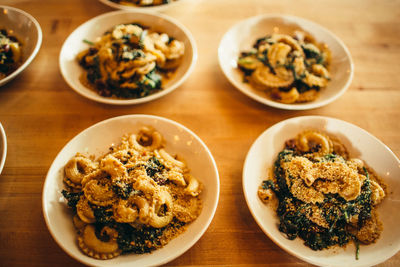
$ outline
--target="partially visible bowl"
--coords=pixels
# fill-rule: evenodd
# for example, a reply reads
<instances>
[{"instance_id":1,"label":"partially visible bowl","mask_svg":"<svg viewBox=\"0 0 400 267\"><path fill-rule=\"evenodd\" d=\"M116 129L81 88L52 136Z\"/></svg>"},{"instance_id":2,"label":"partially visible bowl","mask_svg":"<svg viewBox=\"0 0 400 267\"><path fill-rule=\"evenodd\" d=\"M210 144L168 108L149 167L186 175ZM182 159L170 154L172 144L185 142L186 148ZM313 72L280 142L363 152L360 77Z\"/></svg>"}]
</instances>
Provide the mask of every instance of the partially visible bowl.
<instances>
[{"instance_id":1,"label":"partially visible bowl","mask_svg":"<svg viewBox=\"0 0 400 267\"><path fill-rule=\"evenodd\" d=\"M263 132L255 141L247 154L243 169L243 190L247 204L254 218L260 227L269 238L287 252L307 262L320 266L352 266L356 267L376 265L390 258L400 250L400 229L398 225L400 218L398 211L400 207L400 161L396 156L386 145L366 131L354 125L344 121L332 118L320 116L304 116L284 120L272 126ZM377 208L379 217L383 224L383 230L379 239L373 244L360 246L359 260L355 256L355 244L348 244L345 248L334 247L320 251L315 251L306 246L300 238L289 240L279 229L279 219L272 205L266 205L259 199L257 192L260 185L268 176L269 171L273 165L279 152L284 148L285 141L295 137L299 133L311 129L321 131L338 138L348 150L351 157L358 158L362 160L382 178L388 187L388 195Z\"/></svg>"},{"instance_id":2,"label":"partially visible bowl","mask_svg":"<svg viewBox=\"0 0 400 267\"><path fill-rule=\"evenodd\" d=\"M36 19L32 16L24 11L13 7L4 6L0 6L0 29L5 29L8 31L12 31L14 36L22 43L22 61L20 66L14 71L10 74L4 78L0 80L0 87L13 79L25 69L32 61L35 57L39 50L42 42L42 31L40 26Z\"/></svg>"},{"instance_id":3,"label":"partially visible bowl","mask_svg":"<svg viewBox=\"0 0 400 267\"><path fill-rule=\"evenodd\" d=\"M137 104L147 102L158 98L171 92L180 86L188 77L194 68L195 63L197 59L197 48L194 39L189 31L181 24L177 21L164 15L139 10L135 11L121 10L100 15L86 22L80 26L67 38L62 47L59 58L59 64L62 75L71 88L83 96L92 100L103 103L119 105ZM86 71L77 63L76 57L78 53L88 48L88 45L82 40L94 40L103 35L106 31L119 24L128 23L136 22L146 26L155 31L164 32L185 44L185 52L181 63L174 73L173 77L164 84L163 89L155 93L141 98L129 99L118 99L100 96L97 92L84 86L80 80L81 75Z\"/></svg>"},{"instance_id":4,"label":"partially visible bowl","mask_svg":"<svg viewBox=\"0 0 400 267\"><path fill-rule=\"evenodd\" d=\"M286 15L260 15L241 21L228 30L221 40L218 51L219 64L223 72L230 82L239 90L251 98L261 103L277 108L291 110L304 110L320 107L330 103L342 95L349 86L352 80L354 68L351 56L343 42L330 31L315 23L298 17ZM254 89L249 83L243 82L243 73L237 68L237 61L242 51L248 51L257 39L273 33L277 30L284 34L291 34L296 30L301 30L306 32L314 37L318 43L325 43L331 51L332 57L330 70L331 76L331 80L326 88L322 88L320 95L317 99L311 102L290 104L286 104L274 101L268 98L263 91Z\"/></svg>"},{"instance_id":5,"label":"partially visible bowl","mask_svg":"<svg viewBox=\"0 0 400 267\"><path fill-rule=\"evenodd\" d=\"M170 3L160 5L152 6L141 6L129 5L121 4L114 2L110 0L98 0L104 4L116 9L127 10L139 10L158 11L162 11L173 7L179 4L185 0L177 0Z\"/></svg>"},{"instance_id":6,"label":"partially visible bowl","mask_svg":"<svg viewBox=\"0 0 400 267\"><path fill-rule=\"evenodd\" d=\"M1 174L5 163L7 152L7 140L6 136L5 131L1 123L0 124L0 174Z\"/></svg>"}]
</instances>

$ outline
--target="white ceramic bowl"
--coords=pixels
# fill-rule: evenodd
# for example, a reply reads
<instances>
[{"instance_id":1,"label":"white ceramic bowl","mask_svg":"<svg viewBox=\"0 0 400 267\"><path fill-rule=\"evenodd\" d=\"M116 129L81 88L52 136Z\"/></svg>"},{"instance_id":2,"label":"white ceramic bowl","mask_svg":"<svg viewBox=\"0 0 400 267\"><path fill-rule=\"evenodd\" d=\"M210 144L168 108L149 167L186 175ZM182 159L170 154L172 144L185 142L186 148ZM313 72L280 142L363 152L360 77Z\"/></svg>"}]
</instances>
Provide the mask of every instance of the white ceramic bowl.
<instances>
[{"instance_id":1,"label":"white ceramic bowl","mask_svg":"<svg viewBox=\"0 0 400 267\"><path fill-rule=\"evenodd\" d=\"M25 69L32 61L35 57L39 50L42 42L42 33L41 28L39 24L34 17L24 11L16 8L5 6L0 6L0 29L12 30L14 35L22 45L22 62L20 66L13 72L11 74L0 80L0 87L13 79Z\"/></svg>"},{"instance_id":2,"label":"white ceramic bowl","mask_svg":"<svg viewBox=\"0 0 400 267\"><path fill-rule=\"evenodd\" d=\"M400 218L398 211L400 207L400 161L389 148L376 138L364 130L352 124L336 119L318 116L305 116L290 119L277 123L262 133L251 146L245 161L243 171L243 190L247 204L256 222L269 238L282 248L291 254L303 260L313 264L324 266L372 266L388 259L400 250L400 229L398 225ZM326 132L339 138L349 151L351 156L362 159L369 166L387 183L389 193L377 209L384 228L381 236L376 243L366 246L361 245L359 260L355 259L355 248L353 244L349 244L346 248L333 248L321 251L314 251L304 245L301 239L289 240L278 229L279 220L271 206L263 204L259 199L257 193L258 188L267 176L267 171L273 166L278 154L284 147L284 141L293 138L299 133L307 129L314 129Z\"/></svg>"},{"instance_id":3,"label":"white ceramic bowl","mask_svg":"<svg viewBox=\"0 0 400 267\"><path fill-rule=\"evenodd\" d=\"M228 30L221 40L218 51L219 64L223 72L228 79L235 87L248 96L257 101L276 108L292 110L302 110L315 108L323 106L333 101L343 94L350 84L353 76L353 64L350 54L348 50L341 40L328 30L313 22L297 17L285 15L261 15L244 20L238 23ZM237 67L237 61L241 52L250 50L257 39L273 33L275 28L279 28L279 33L292 34L294 30L302 30L312 35L318 42L327 44L332 53L332 59L330 71L332 78L327 87L322 89L319 98L311 102L304 103L286 104L274 101L270 99L260 90L253 89L251 85L243 82L243 74Z\"/></svg>"},{"instance_id":4,"label":"white ceramic bowl","mask_svg":"<svg viewBox=\"0 0 400 267\"><path fill-rule=\"evenodd\" d=\"M137 104L147 102L163 96L171 92L182 84L186 80L193 69L197 58L197 48L194 40L191 34L183 25L171 18L164 15L143 11L135 11L121 10L104 14L96 17L86 22L80 26L67 38L62 47L59 58L59 64L62 75L71 88L83 96L95 101L110 104L120 105ZM76 59L76 55L89 47L83 40L94 40L98 37L102 36L106 31L119 24L136 22L148 26L152 29L157 31L164 32L185 44L185 53L182 61L172 78L165 83L163 89L155 93L142 98L132 99L117 99L101 96L96 92L86 87L81 83L79 78L85 70L79 65Z\"/></svg>"},{"instance_id":5,"label":"white ceramic bowl","mask_svg":"<svg viewBox=\"0 0 400 267\"><path fill-rule=\"evenodd\" d=\"M174 7L182 2L183 0L174 1L170 3L156 6L141 6L127 5L119 4L109 0L99 0L99 1L108 6L116 9L127 10L139 10L158 11L163 11Z\"/></svg>"},{"instance_id":6,"label":"white ceramic bowl","mask_svg":"<svg viewBox=\"0 0 400 267\"><path fill-rule=\"evenodd\" d=\"M71 256L79 261L88 265L97 266L151 266L164 264L181 255L199 240L210 224L216 210L219 197L219 175L214 159L205 144L191 131L178 123L165 118L147 115L127 115L106 120L93 125L76 136L61 150L50 167L44 184L42 201L44 217L50 233L61 248ZM136 255L132 254L122 255L110 260L97 260L84 255L79 249L76 242L76 235L72 220L72 214L62 199L61 191L64 187L63 182L63 168L69 159L79 152L87 152L99 156L104 154L112 144L118 144L122 136L127 133L136 133L141 127L146 125L152 126L162 134L166 141L166 151L182 156L186 161L191 173L202 182L204 186L202 194L203 208L199 217L189 225L188 229L164 247L149 254Z\"/></svg>"},{"instance_id":7,"label":"white ceramic bowl","mask_svg":"<svg viewBox=\"0 0 400 267\"><path fill-rule=\"evenodd\" d=\"M7 152L7 140L5 131L1 123L0 124L0 174L1 174L5 163Z\"/></svg>"}]
</instances>

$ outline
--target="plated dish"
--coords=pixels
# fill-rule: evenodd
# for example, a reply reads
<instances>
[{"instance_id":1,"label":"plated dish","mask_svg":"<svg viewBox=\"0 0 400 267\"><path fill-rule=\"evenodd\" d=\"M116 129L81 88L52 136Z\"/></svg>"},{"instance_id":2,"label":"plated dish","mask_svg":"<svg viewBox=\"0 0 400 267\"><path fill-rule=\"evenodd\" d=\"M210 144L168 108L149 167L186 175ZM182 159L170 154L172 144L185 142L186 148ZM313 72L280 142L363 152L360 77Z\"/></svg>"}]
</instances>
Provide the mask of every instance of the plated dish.
<instances>
[{"instance_id":1,"label":"plated dish","mask_svg":"<svg viewBox=\"0 0 400 267\"><path fill-rule=\"evenodd\" d=\"M177 123L164 118L146 115L129 115L114 118L101 122L85 130L70 141L57 156L49 170L43 189L43 213L50 232L58 244L72 257L88 265L107 266L118 264L123 266L138 265L143 266L163 264L179 256L191 247L203 234L212 220L216 209L219 196L219 178L214 159L205 145L194 133ZM79 174L90 167L100 163L100 170L93 169L92 177L96 173L103 173L105 166L113 166L107 171L112 172L116 169L113 163L109 165L104 163L117 155L122 156L123 151L127 152L123 144L129 146L129 142L137 148L146 150L141 155L155 153L161 154L159 162L165 164L187 164L188 169L182 174L183 180L192 187L182 186L182 193L189 193L186 197L196 199L199 194L202 204L201 211L193 209L193 214L186 213L184 208L179 211L175 210L174 214L187 222L187 229L176 235L167 244L160 238L149 238L145 246L141 246L139 241L124 243L125 238L118 239L127 246L116 246L116 251L109 252L119 256L105 261L93 258L96 253L92 251L94 246L92 237L95 230L94 225L98 225L99 221L92 221L99 217L91 217L90 210L84 208L88 202L79 201L76 209L79 219L75 218L73 223L74 211L67 207L67 202L62 193L67 184L70 190L63 194L68 198L72 196L67 194L83 192L86 199L90 199L91 207L101 206L106 195L121 193L121 199L127 190L117 190L102 194L100 202L92 193L98 192L98 187L106 184L95 183L96 179L85 179L84 187L78 183L75 174ZM147 216L144 211L138 213L133 224L148 223L159 232L165 227L174 221L170 228L170 233L177 229L176 217L171 217L170 209L174 204L182 206L185 201L179 201L173 204L169 201L166 205L159 205L160 211L156 216ZM152 180L154 182L136 184L132 196L139 206L143 204L139 198L141 194L152 186L161 194L163 199L168 200L166 191L171 195L172 191ZM106 217L115 221L119 221L126 228L127 223L121 222L133 219L124 212L129 208L133 209L135 204L129 206L117 206L110 208L113 212L112 216ZM163 151L155 149L157 141L151 149L143 144L149 144L148 133L157 140L165 140ZM126 254L120 255L122 248L146 252L153 251L145 254ZM76 227L82 220L86 222L77 243ZM154 173L150 172L158 177L157 181L161 182L162 175L158 174L156 161L153 159L151 166ZM158 197L149 191L145 198L146 202ZM99 258L110 258L107 253L102 250L98 253ZM167 155L179 155L179 162ZM114 229L107 228L102 232L110 234ZM127 181L116 178L121 186ZM126 140L121 142L121 136L126 135ZM147 246L152 240L155 247ZM82 251L91 251L86 256ZM100 161L94 160L105 155ZM161 134L164 139L157 139ZM110 146L115 153L110 153ZM132 171L140 172L140 168ZM160 224L168 222L164 227ZM176 195L181 191L175 190ZM167 157L168 162L162 158ZM86 162L90 165L81 164ZM196 204L200 202L191 201Z\"/></svg>"},{"instance_id":2,"label":"plated dish","mask_svg":"<svg viewBox=\"0 0 400 267\"><path fill-rule=\"evenodd\" d=\"M71 88L83 96L98 102L121 105L130 104L136 104L150 101L165 95L177 88L184 82L192 71L197 58L197 49L191 34L181 25L172 19L162 15L141 11L125 11L121 10L101 15L85 23L76 29L66 40L61 50L59 61L62 75Z\"/></svg>"},{"instance_id":3,"label":"plated dish","mask_svg":"<svg viewBox=\"0 0 400 267\"><path fill-rule=\"evenodd\" d=\"M14 71L20 66L22 58L21 47L22 44L20 42L13 34L13 32L4 28L0 30L0 79L3 79Z\"/></svg>"},{"instance_id":4,"label":"plated dish","mask_svg":"<svg viewBox=\"0 0 400 267\"><path fill-rule=\"evenodd\" d=\"M0 175L2 171L3 170L6 158L7 152L7 140L5 131L1 123L0 124Z\"/></svg>"},{"instance_id":5,"label":"plated dish","mask_svg":"<svg viewBox=\"0 0 400 267\"><path fill-rule=\"evenodd\" d=\"M139 10L137 9L156 11L162 11L172 7L172 8L184 0L99 0L100 2L113 8L119 9L132 10Z\"/></svg>"},{"instance_id":6,"label":"plated dish","mask_svg":"<svg viewBox=\"0 0 400 267\"><path fill-rule=\"evenodd\" d=\"M167 80L172 77L179 66L185 53L185 46L182 42L167 34L150 30L147 26L135 23L128 23L126 24L119 24L104 33L101 37L94 41L84 40L90 47L84 50L77 55L77 60L81 66L85 69L85 73L81 77L82 83L87 87L94 90L101 96L122 99L142 98L162 90Z\"/></svg>"},{"instance_id":7,"label":"plated dish","mask_svg":"<svg viewBox=\"0 0 400 267\"><path fill-rule=\"evenodd\" d=\"M68 161L64 168L64 179L65 189L61 192L74 213L73 221L77 232L77 238L79 247L83 253L91 257L104 260L113 258L125 253L143 254L149 253L166 245L171 240L185 231L188 227L200 214L202 207L201 193L203 185L197 178L190 174L189 166L177 155L171 155L164 149L165 141L161 133L149 126L144 126L136 133L124 135L120 143L110 147L108 152L99 158L89 155L78 153Z\"/></svg>"},{"instance_id":8,"label":"plated dish","mask_svg":"<svg viewBox=\"0 0 400 267\"><path fill-rule=\"evenodd\" d=\"M14 78L26 68L32 61L34 59L40 48L42 40L42 32L39 24L33 16L19 9L6 6L0 6L0 75L0 86L5 84Z\"/></svg>"},{"instance_id":9,"label":"plated dish","mask_svg":"<svg viewBox=\"0 0 400 267\"><path fill-rule=\"evenodd\" d=\"M253 48L248 51L242 51L238 59L238 67L243 73L243 82L250 84L253 89L262 91L270 99L277 102L288 104L310 102L318 98L321 90L325 88L330 80L330 75L329 70L331 58L331 53L329 49L326 45L316 42L313 37L301 31L295 31L292 35L276 33L273 33L260 38L253 44Z\"/></svg>"},{"instance_id":10,"label":"plated dish","mask_svg":"<svg viewBox=\"0 0 400 267\"><path fill-rule=\"evenodd\" d=\"M315 23L297 17L285 15L262 15L244 20L235 25L225 34L220 43L218 51L219 64L224 74L233 85L242 92L255 100L267 105L282 109L299 110L310 109L320 107L333 101L343 94L350 84L353 74L353 64L349 51L337 37L329 31Z\"/></svg>"},{"instance_id":11,"label":"plated dish","mask_svg":"<svg viewBox=\"0 0 400 267\"><path fill-rule=\"evenodd\" d=\"M393 215L394 210L399 208L400 181L396 178L400 173L400 162L392 152L382 142L358 127L343 121L326 117L314 116L306 116L289 119L276 124L268 129L260 135L251 147L246 158L243 170L243 188L247 204L253 216L260 227L275 243L296 257L313 264L325 266L369 266L383 262L398 252L400 248L400 230L395 229L399 218ZM343 208L358 203L360 194L368 192L362 187L367 179L373 185L369 188L382 189L383 195L376 194L377 198L382 195L383 201L374 207L379 215L379 220L383 223L376 222L376 229L367 234L357 236L365 239L366 243L373 240L372 244L359 246L359 256L356 260L357 245L351 241L343 247L325 243L321 232L321 239L307 239L306 232L302 233L305 229L293 232L294 228L285 228L288 217L282 221L273 205L266 205L262 200L274 195L271 191L261 190L259 185L274 186L276 182L264 182L275 175L294 172L299 164L294 164L292 160L305 162L318 159L313 157L314 153L325 152L321 150L324 146L319 146L310 154L299 152L298 157L286 158L290 156L289 150L299 149L299 138L303 135L308 135L310 130L319 134L312 136L313 144L318 140L329 140L324 144L332 145L332 157L328 159L324 156L318 155L319 160L332 163L323 163L330 165L339 164L331 162L341 162L341 167L355 170L353 177L364 181L350 184L362 186L355 191L345 186L341 187L329 186L330 190L337 189L339 194L347 194L346 198L357 197L353 200L349 199L344 206L331 204L331 207ZM319 211L315 210L312 220L329 225L328 220L324 220L324 216L317 217ZM329 234L334 235L340 226L340 222L332 225L332 230ZM275 165L286 171L272 174L271 169ZM303 204L310 200L312 196L319 197L318 193L314 194L308 192ZM312 188L322 188L321 182L318 178L317 184L310 183ZM350 224L351 223L353 211L347 210ZM362 168L358 169L354 164L361 163L368 173ZM289 160L277 161L279 152L282 157ZM301 198L301 185L295 193ZM296 238L292 241L289 237L295 237L296 233L304 239ZM304 175L309 169L304 167ZM359 189L361 193L352 195ZM328 249L318 245L328 245ZM345 156L350 161L342 160ZM312 178L311 171L307 177ZM322 171L323 167L319 167L318 171ZM301 209L297 215L303 214ZM305 155L304 160L299 156ZM325 139L326 135L332 139ZM287 155L281 151L288 151ZM375 187L376 182L380 187ZM330 198L331 202L336 198ZM356 230L353 234L358 235Z\"/></svg>"},{"instance_id":12,"label":"plated dish","mask_svg":"<svg viewBox=\"0 0 400 267\"><path fill-rule=\"evenodd\" d=\"M358 260L360 244L367 245L375 243L379 238L383 229L377 210L378 205L384 200L387 195L388 190L384 181L368 166L360 158L353 158L338 138L316 130L307 130L290 139L285 141L284 147L276 156L275 164L270 168L270 173L263 181L258 190L258 195L261 201L275 209L280 222L278 228L290 241L300 237L306 246L314 250L321 250L337 246L344 247L352 241L356 247L355 256Z\"/></svg>"}]
</instances>

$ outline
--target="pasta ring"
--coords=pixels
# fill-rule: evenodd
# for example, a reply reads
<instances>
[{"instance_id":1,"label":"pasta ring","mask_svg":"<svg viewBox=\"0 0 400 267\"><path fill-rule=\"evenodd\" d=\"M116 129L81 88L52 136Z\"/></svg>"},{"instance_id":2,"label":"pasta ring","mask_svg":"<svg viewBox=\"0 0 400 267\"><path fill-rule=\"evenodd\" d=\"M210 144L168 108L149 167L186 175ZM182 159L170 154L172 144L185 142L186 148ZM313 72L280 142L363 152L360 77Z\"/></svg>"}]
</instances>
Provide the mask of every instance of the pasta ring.
<instances>
[{"instance_id":1,"label":"pasta ring","mask_svg":"<svg viewBox=\"0 0 400 267\"><path fill-rule=\"evenodd\" d=\"M324 155L329 154L333 152L333 146L331 141L326 136L321 133L314 131L305 131L298 136L297 141L298 146L301 151L305 152L309 151L318 144L320 147L318 152Z\"/></svg>"},{"instance_id":2,"label":"pasta ring","mask_svg":"<svg viewBox=\"0 0 400 267\"><path fill-rule=\"evenodd\" d=\"M270 93L271 97L272 98L280 102L288 104L297 102L298 98L299 100L300 95L296 88L297 87L292 87L291 91L285 92L278 89L275 89Z\"/></svg>"},{"instance_id":3,"label":"pasta ring","mask_svg":"<svg viewBox=\"0 0 400 267\"><path fill-rule=\"evenodd\" d=\"M118 244L116 240L116 235L118 234L116 230L108 227L104 227L102 231L104 233L109 237L109 242L104 242L98 239L95 233L95 227L90 224L85 227L81 236L78 236L78 244L81 250L87 255L94 258L99 259L110 259L115 257L121 254L121 250L119 249Z\"/></svg>"},{"instance_id":4,"label":"pasta ring","mask_svg":"<svg viewBox=\"0 0 400 267\"><path fill-rule=\"evenodd\" d=\"M131 223L135 221L137 219L138 215L138 210L134 207L132 207L128 206L128 201L124 200L121 200L118 204L113 206L114 210L113 212L113 216L116 222L125 223Z\"/></svg>"},{"instance_id":5,"label":"pasta ring","mask_svg":"<svg viewBox=\"0 0 400 267\"><path fill-rule=\"evenodd\" d=\"M138 207L139 211L139 221L144 224L147 224L149 221L151 216L150 211L150 206L147 200L143 197L140 197L138 196L133 199L134 204Z\"/></svg>"},{"instance_id":6,"label":"pasta ring","mask_svg":"<svg viewBox=\"0 0 400 267\"><path fill-rule=\"evenodd\" d=\"M291 50L291 48L289 45L282 43L276 43L270 46L267 54L269 63L275 68L279 65L284 65L287 59L287 56Z\"/></svg>"},{"instance_id":7,"label":"pasta ring","mask_svg":"<svg viewBox=\"0 0 400 267\"><path fill-rule=\"evenodd\" d=\"M173 201L171 196L166 190L162 190L158 196L158 198L154 204L153 205L153 209L154 211L151 216L149 222L150 225L156 228L161 228L167 225L172 221L173 217L173 211L172 213L173 205ZM166 210L164 215L159 215L159 213L160 209L165 205Z\"/></svg>"},{"instance_id":8,"label":"pasta ring","mask_svg":"<svg viewBox=\"0 0 400 267\"><path fill-rule=\"evenodd\" d=\"M65 174L64 179L67 185L73 188L80 188L83 177L93 171L96 167L96 165L89 159L85 157L78 155L80 156L76 156L70 160L69 160L64 169Z\"/></svg>"},{"instance_id":9,"label":"pasta ring","mask_svg":"<svg viewBox=\"0 0 400 267\"><path fill-rule=\"evenodd\" d=\"M107 155L102 159L100 164L101 166L100 168L111 176L111 180L114 181L114 180L123 178L127 176L127 172L126 168L118 159L111 155Z\"/></svg>"},{"instance_id":10,"label":"pasta ring","mask_svg":"<svg viewBox=\"0 0 400 267\"><path fill-rule=\"evenodd\" d=\"M108 206L112 204L115 200L115 196L107 179L103 179L101 180L92 180L86 183L85 187L84 188L84 194L87 199L87 200L96 205L103 206Z\"/></svg>"},{"instance_id":11,"label":"pasta ring","mask_svg":"<svg viewBox=\"0 0 400 267\"><path fill-rule=\"evenodd\" d=\"M187 174L186 176L185 174L185 180L186 180L188 185L187 186L185 189L185 193L194 197L199 195L201 191L201 185L197 179L192 175L191 174Z\"/></svg>"},{"instance_id":12,"label":"pasta ring","mask_svg":"<svg viewBox=\"0 0 400 267\"><path fill-rule=\"evenodd\" d=\"M288 76L287 79L285 79L274 74L271 71L268 67L264 66L258 68L253 72L251 76L253 80L256 84L260 85L266 89L269 88L273 88L286 87L292 84L294 80L293 76L288 72L287 71Z\"/></svg>"},{"instance_id":13,"label":"pasta ring","mask_svg":"<svg viewBox=\"0 0 400 267\"><path fill-rule=\"evenodd\" d=\"M82 195L76 206L77 214L82 221L86 223L93 223L96 221L93 210L92 209L89 204L87 199L83 196Z\"/></svg>"}]
</instances>

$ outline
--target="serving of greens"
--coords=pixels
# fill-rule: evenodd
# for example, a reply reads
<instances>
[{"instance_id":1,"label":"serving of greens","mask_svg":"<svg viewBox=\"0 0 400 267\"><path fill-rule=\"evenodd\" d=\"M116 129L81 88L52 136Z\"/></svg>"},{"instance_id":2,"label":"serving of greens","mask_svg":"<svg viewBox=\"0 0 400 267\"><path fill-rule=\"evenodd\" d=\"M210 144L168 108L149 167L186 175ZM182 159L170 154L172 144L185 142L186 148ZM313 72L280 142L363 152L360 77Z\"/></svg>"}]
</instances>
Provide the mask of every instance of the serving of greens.
<instances>
[{"instance_id":1,"label":"serving of greens","mask_svg":"<svg viewBox=\"0 0 400 267\"><path fill-rule=\"evenodd\" d=\"M278 155L273 168L273 178L263 181L258 192L259 198L265 203L270 202L273 197L277 199L276 213L279 219L279 230L286 235L288 239L293 240L298 237L302 239L305 245L314 250L320 250L337 246L344 246L353 240L356 246L356 258L359 258L359 244L372 244L378 239L383 228L376 212L376 206L381 202L385 195L384 191L385 187L379 179L361 160L349 158L347 152L341 144L336 140L318 132L306 132L301 134L295 139L287 141L285 147ZM345 175L353 177L351 179Z\"/></svg>"}]
</instances>

